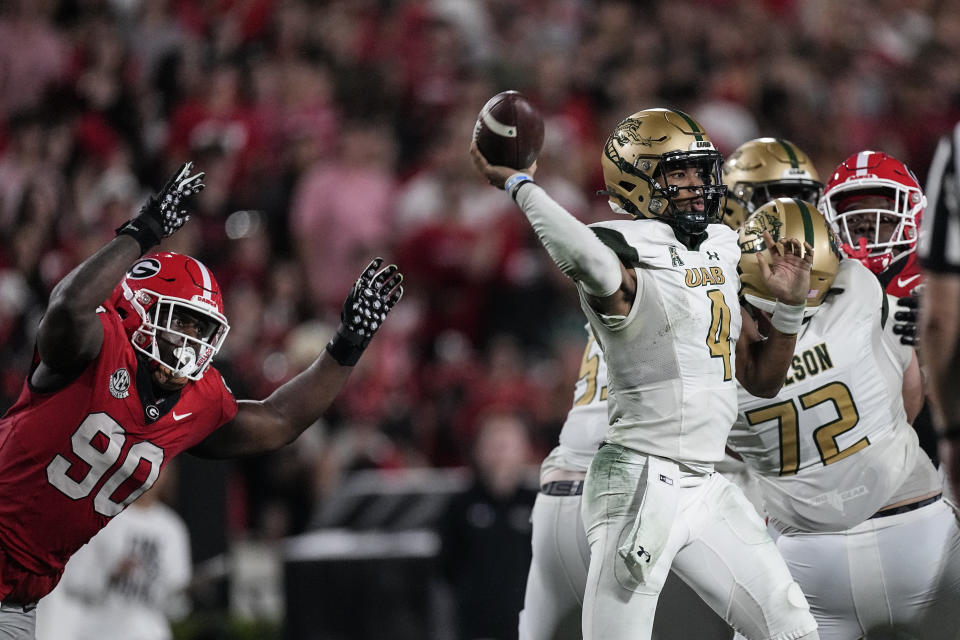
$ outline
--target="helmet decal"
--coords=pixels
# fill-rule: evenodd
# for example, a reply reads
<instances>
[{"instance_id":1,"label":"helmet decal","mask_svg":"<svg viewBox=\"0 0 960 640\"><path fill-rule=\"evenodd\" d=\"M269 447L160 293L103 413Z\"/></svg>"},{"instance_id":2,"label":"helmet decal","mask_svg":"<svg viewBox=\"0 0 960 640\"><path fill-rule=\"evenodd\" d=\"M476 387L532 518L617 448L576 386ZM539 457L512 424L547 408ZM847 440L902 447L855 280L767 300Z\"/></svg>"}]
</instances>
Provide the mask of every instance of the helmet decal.
<instances>
[{"instance_id":1,"label":"helmet decal","mask_svg":"<svg viewBox=\"0 0 960 640\"><path fill-rule=\"evenodd\" d=\"M160 272L161 268L160 262L154 258L146 258L139 261L130 268L127 273L127 277L134 279L145 279L150 278L156 275Z\"/></svg>"},{"instance_id":2,"label":"helmet decal","mask_svg":"<svg viewBox=\"0 0 960 640\"><path fill-rule=\"evenodd\" d=\"M835 235L829 223L822 214L809 203L796 198L778 198L763 205L749 217L739 229L739 241L741 256L738 268L741 278L743 296L753 306L771 313L777 300L768 290L759 265L758 254L772 249L763 240L764 231L769 232L775 243L786 237L801 238L814 248L814 262L811 269L810 283L804 316L813 315L826 297L836 276L841 261Z\"/></svg>"},{"instance_id":3,"label":"helmet decal","mask_svg":"<svg viewBox=\"0 0 960 640\"><path fill-rule=\"evenodd\" d=\"M619 123L612 135L621 146L632 143L648 147L652 146L656 142L661 142L666 139L666 135L656 140L638 135L642 122L637 119L628 117ZM612 148L612 153L617 154L616 149Z\"/></svg>"},{"instance_id":4,"label":"helmet decal","mask_svg":"<svg viewBox=\"0 0 960 640\"><path fill-rule=\"evenodd\" d=\"M164 252L148 256L135 263L114 290L109 301L116 309L134 349L152 361L170 370L175 377L186 377L192 380L200 379L221 347L229 330L220 289L208 267L191 257L170 252Z\"/></svg>"},{"instance_id":5,"label":"helmet decal","mask_svg":"<svg viewBox=\"0 0 960 640\"><path fill-rule=\"evenodd\" d=\"M763 237L763 231L769 232L775 243L779 241L783 224L775 212L760 210L750 217L743 225L740 243L741 253L754 254L768 249Z\"/></svg>"}]
</instances>

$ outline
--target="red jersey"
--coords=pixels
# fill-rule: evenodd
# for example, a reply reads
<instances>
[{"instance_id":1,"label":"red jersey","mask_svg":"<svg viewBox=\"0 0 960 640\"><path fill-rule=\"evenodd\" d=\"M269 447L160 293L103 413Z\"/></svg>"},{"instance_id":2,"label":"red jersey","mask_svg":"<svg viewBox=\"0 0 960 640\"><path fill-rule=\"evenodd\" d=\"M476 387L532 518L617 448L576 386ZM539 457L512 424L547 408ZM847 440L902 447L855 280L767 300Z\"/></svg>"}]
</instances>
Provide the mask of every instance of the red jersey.
<instances>
[{"instance_id":1,"label":"red jersey","mask_svg":"<svg viewBox=\"0 0 960 640\"><path fill-rule=\"evenodd\" d=\"M906 259L893 262L888 268L881 272L878 276L887 293L898 298L910 296L913 292L923 281L921 269L917 259L917 255L915 251L908 255Z\"/></svg>"},{"instance_id":2,"label":"red jersey","mask_svg":"<svg viewBox=\"0 0 960 640\"><path fill-rule=\"evenodd\" d=\"M115 311L109 308L99 314L104 333L100 354L77 379L58 392L38 393L26 382L17 401L0 420L0 598L26 604L37 601L54 588L69 557L136 498L151 487L165 462L196 444L237 414L237 403L218 372L212 366L199 381L188 383L180 392L161 398L154 397L148 366L138 367L138 359Z\"/></svg>"}]
</instances>

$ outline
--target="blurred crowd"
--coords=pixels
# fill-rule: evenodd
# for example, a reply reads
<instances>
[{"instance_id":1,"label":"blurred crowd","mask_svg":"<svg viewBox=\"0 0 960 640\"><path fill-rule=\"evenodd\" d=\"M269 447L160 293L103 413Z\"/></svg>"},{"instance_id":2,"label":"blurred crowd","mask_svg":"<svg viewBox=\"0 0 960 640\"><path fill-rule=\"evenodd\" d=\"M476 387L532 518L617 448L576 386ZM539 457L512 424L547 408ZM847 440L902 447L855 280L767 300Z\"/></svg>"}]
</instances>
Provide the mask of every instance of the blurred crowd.
<instances>
[{"instance_id":1,"label":"blurred crowd","mask_svg":"<svg viewBox=\"0 0 960 640\"><path fill-rule=\"evenodd\" d=\"M473 173L467 152L475 116L488 97L506 88L520 89L538 105L546 119L546 139L537 177L566 207L587 222L609 217L598 161L602 142L617 120L644 107L671 106L693 113L724 153L760 134L789 138L812 157L824 181L837 162L861 148L881 149L907 162L923 179L937 136L960 118L960 12L954 0L647 0L3 0L0 14L0 410L13 404L30 363L37 322L53 283L108 239L181 162L191 158L207 177L191 222L162 248L192 254L211 267L223 288L231 331L216 364L238 397L263 397L316 356L335 328L341 303L356 276L375 254L399 264L406 277L406 294L360 363L328 419L271 460L254 460L237 467L233 531L274 537L304 530L313 507L351 469L465 465L479 424L490 414L515 414L529 426L531 464L552 448L569 406L583 346L582 317L574 294L509 200Z\"/></svg>"}]
</instances>

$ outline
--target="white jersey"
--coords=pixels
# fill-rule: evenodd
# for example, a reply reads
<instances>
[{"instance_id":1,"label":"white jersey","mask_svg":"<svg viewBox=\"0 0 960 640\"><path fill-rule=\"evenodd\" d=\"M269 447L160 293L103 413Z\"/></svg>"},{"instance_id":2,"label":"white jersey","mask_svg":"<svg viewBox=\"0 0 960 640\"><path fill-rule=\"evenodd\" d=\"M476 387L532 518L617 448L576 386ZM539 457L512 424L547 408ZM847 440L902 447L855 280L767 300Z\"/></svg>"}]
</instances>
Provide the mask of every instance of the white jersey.
<instances>
[{"instance_id":1,"label":"white jersey","mask_svg":"<svg viewBox=\"0 0 960 640\"><path fill-rule=\"evenodd\" d=\"M916 433L908 423L902 399L903 373L911 359L911 350L901 344L889 330L887 298L875 276L856 260L842 260L833 287L844 292L831 295L801 329L788 378L776 399L756 398L739 387L739 413L728 443L756 472L768 515L781 526L807 531L837 531L851 528L902 497L901 492L916 492L936 487L936 471L919 446Z\"/></svg>"},{"instance_id":2,"label":"white jersey","mask_svg":"<svg viewBox=\"0 0 960 640\"><path fill-rule=\"evenodd\" d=\"M579 376L574 388L573 402L559 436L559 445L552 450L541 466L541 476L552 470L582 471L586 472L594 455L599 447L608 426L608 415L607 398L608 394L606 361L588 326L588 338L579 372Z\"/></svg>"},{"instance_id":3,"label":"white jersey","mask_svg":"<svg viewBox=\"0 0 960 640\"><path fill-rule=\"evenodd\" d=\"M671 228L658 220L627 220L596 223L590 226L603 242L616 251L622 263L637 272L637 296L628 315L604 317L593 310L580 289L581 305L609 365L609 425L604 440L704 470L723 458L726 437L736 414L735 348L742 322L738 300L739 278L736 270L740 255L736 233L724 225L709 225L707 238L695 251L687 248L677 240Z\"/></svg>"},{"instance_id":4,"label":"white jersey","mask_svg":"<svg viewBox=\"0 0 960 640\"><path fill-rule=\"evenodd\" d=\"M185 604L181 599L191 575L191 563L188 531L182 519L170 507L158 502L145 506L135 504L118 515L71 558L56 589L42 600L38 608L37 640L108 640L112 639L167 640L173 637L167 615L183 615Z\"/></svg>"}]
</instances>

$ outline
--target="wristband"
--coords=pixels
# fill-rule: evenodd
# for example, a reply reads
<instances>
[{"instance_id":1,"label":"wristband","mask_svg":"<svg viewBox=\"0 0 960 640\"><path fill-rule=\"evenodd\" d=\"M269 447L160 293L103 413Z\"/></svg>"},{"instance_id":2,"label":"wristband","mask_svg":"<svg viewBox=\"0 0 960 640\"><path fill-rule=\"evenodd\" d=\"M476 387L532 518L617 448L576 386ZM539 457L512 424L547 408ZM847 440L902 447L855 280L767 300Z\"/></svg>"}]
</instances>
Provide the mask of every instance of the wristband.
<instances>
[{"instance_id":1,"label":"wristband","mask_svg":"<svg viewBox=\"0 0 960 640\"><path fill-rule=\"evenodd\" d=\"M326 350L341 366L354 366L358 361L364 350L364 346L354 343L338 332L326 345Z\"/></svg>"},{"instance_id":2,"label":"wristband","mask_svg":"<svg viewBox=\"0 0 960 640\"><path fill-rule=\"evenodd\" d=\"M797 335L802 325L804 317L805 304L793 305L788 305L783 303L778 300L775 304L774 310L770 320L772 326L783 334L790 335Z\"/></svg>"},{"instance_id":3,"label":"wristband","mask_svg":"<svg viewBox=\"0 0 960 640\"><path fill-rule=\"evenodd\" d=\"M130 236L136 240L140 247L141 256L146 254L150 249L160 243L162 236L162 225L152 217L148 215L139 215L125 223L116 229L116 235L126 235Z\"/></svg>"},{"instance_id":4,"label":"wristband","mask_svg":"<svg viewBox=\"0 0 960 640\"><path fill-rule=\"evenodd\" d=\"M504 185L504 190L516 201L516 193L522 185L529 182L533 183L533 178L527 174L521 173L515 173L507 179Z\"/></svg>"}]
</instances>

